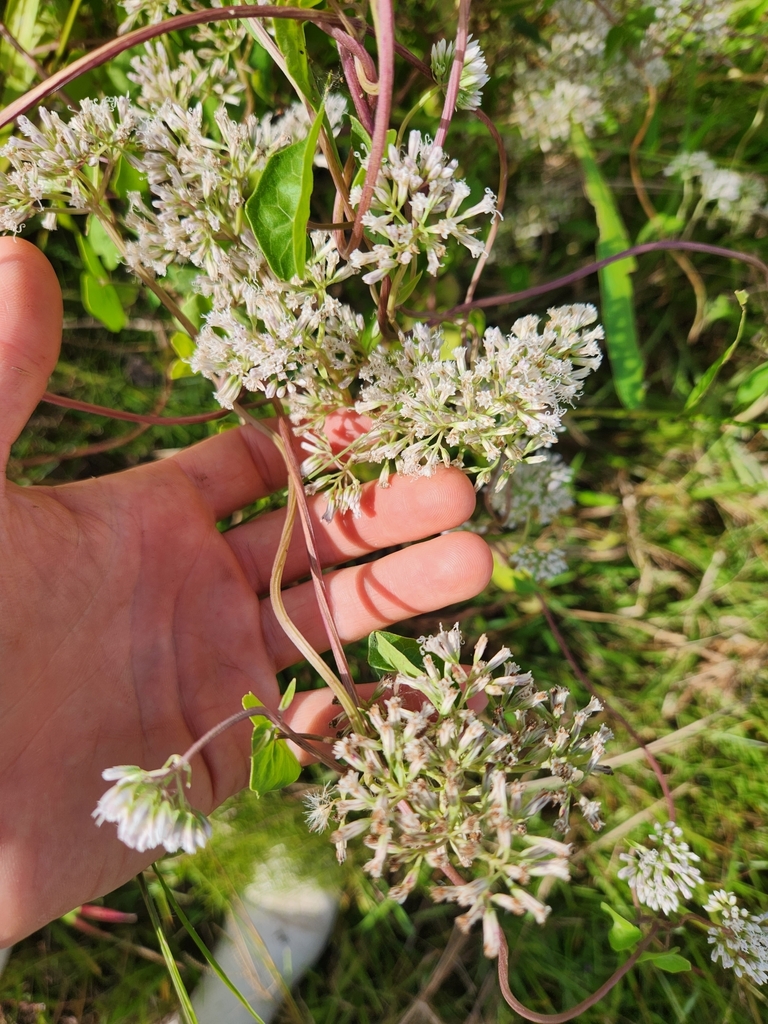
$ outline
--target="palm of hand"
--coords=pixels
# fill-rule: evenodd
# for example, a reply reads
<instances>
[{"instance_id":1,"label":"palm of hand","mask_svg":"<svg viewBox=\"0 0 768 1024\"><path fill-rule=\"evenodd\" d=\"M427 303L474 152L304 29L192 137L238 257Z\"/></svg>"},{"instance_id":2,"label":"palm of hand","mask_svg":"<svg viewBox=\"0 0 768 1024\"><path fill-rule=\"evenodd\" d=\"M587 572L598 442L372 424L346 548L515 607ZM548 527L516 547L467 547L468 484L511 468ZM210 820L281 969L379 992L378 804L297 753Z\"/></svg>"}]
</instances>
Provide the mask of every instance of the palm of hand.
<instances>
[{"instance_id":1,"label":"palm of hand","mask_svg":"<svg viewBox=\"0 0 768 1024\"><path fill-rule=\"evenodd\" d=\"M96 829L90 814L105 787L100 771L113 764L130 763L153 769L236 710L248 689L273 707L279 699L275 673L298 657L275 620L266 594L283 514L273 513L224 535L216 529L216 520L284 483L278 455L267 440L246 429L226 432L172 459L109 477L53 488L20 488L6 483L0 499L0 948L53 917L126 881L153 858L120 845L111 826ZM328 578L331 603L343 641L350 640L404 616L468 597L484 586L490 570L487 548L472 534L452 534L411 547L370 564L338 570ZM57 357L61 315L58 287L46 260L29 245L4 239L0 245L0 302L7 314L0 331L0 457L6 452L38 400ZM326 565L342 562L370 550L424 537L459 524L470 513L474 499L467 479L452 470L429 480L395 481L388 491L368 487L361 521L336 518L330 526L318 523L320 555ZM206 812L246 783L249 731L246 723L214 741L196 761L190 803ZM310 585L299 584L284 595L289 613L316 648L327 646ZM299 731L320 732L333 713L327 691L314 691L291 706L292 726ZM297 537L286 567L287 582L306 575L306 557Z\"/></svg>"}]
</instances>

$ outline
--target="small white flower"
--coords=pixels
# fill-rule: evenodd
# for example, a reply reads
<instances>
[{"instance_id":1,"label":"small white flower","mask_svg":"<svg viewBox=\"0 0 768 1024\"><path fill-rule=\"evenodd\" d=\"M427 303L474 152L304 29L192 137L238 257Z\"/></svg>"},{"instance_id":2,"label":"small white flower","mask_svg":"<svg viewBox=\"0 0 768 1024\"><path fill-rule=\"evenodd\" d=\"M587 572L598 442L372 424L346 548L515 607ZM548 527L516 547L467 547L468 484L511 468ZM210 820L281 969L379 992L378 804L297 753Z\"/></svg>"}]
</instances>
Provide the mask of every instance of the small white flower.
<instances>
[{"instance_id":1,"label":"small white flower","mask_svg":"<svg viewBox=\"0 0 768 1024\"><path fill-rule=\"evenodd\" d=\"M626 880L635 893L640 903L668 915L678 910L681 898L690 899L695 888L704 883L700 871L695 865L700 859L682 839L683 831L671 821L663 825L657 823L649 839L656 847L650 848L637 846L629 853L622 853L619 858L627 863L618 873L619 878Z\"/></svg>"},{"instance_id":2,"label":"small white flower","mask_svg":"<svg viewBox=\"0 0 768 1024\"><path fill-rule=\"evenodd\" d=\"M169 852L184 851L191 854L204 847L211 833L211 826L203 814L188 807L183 791L189 785L190 767L174 754L161 769L146 771L137 766L119 766L104 770L102 778L116 783L100 799L92 815L99 826L108 821L116 823L118 838L128 846L142 852L162 846Z\"/></svg>"},{"instance_id":3,"label":"small white flower","mask_svg":"<svg viewBox=\"0 0 768 1024\"><path fill-rule=\"evenodd\" d=\"M479 42L470 35L467 40L461 75L457 105L459 109L474 110L480 106L482 99L482 89L490 79L487 70L487 64ZM454 59L456 50L454 42L448 42L443 39L433 45L431 53L431 67L434 78L439 85L446 87Z\"/></svg>"},{"instance_id":4,"label":"small white flower","mask_svg":"<svg viewBox=\"0 0 768 1024\"><path fill-rule=\"evenodd\" d=\"M738 906L735 894L719 889L711 895L703 908L709 912L720 915L720 924L708 929L708 942L713 945L712 960L721 962L724 968L733 968L738 977L745 976L760 986L768 982L768 914L755 915Z\"/></svg>"}]
</instances>

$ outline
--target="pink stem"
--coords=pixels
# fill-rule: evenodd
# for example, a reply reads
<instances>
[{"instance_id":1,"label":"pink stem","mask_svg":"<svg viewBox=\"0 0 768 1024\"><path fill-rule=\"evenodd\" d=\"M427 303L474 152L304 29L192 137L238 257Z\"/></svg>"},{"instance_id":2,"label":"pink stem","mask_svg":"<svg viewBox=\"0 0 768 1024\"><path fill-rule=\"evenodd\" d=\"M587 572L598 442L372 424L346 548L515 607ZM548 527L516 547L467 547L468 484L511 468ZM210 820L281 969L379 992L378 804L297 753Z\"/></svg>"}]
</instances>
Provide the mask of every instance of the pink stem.
<instances>
[{"instance_id":1,"label":"pink stem","mask_svg":"<svg viewBox=\"0 0 768 1024\"><path fill-rule=\"evenodd\" d=\"M316 11L295 7L285 7L265 5L234 5L218 8L209 8L184 14L127 33L108 42L61 69L11 103L0 112L0 128L10 123L43 99L65 86L82 74L99 66L124 51L167 33L218 21L257 18L279 18L316 23L322 30L327 31L327 26L339 24L340 16L328 11Z\"/></svg>"},{"instance_id":2,"label":"pink stem","mask_svg":"<svg viewBox=\"0 0 768 1024\"><path fill-rule=\"evenodd\" d=\"M712 245L690 241L669 240L642 244L589 264L558 279L517 292L483 298L460 304L441 314L423 310L419 311L402 308L402 312L412 318L435 321L452 320L459 313L478 308L486 308L523 301L572 284L589 276L603 268L625 258L666 250L674 251L678 250L698 252L736 260L757 268L763 274L768 284L768 265L752 254Z\"/></svg>"},{"instance_id":3,"label":"pink stem","mask_svg":"<svg viewBox=\"0 0 768 1024\"><path fill-rule=\"evenodd\" d=\"M329 603L313 526L310 516L299 465L294 448L294 437L285 416L279 416L279 430L284 444L286 467L296 489L297 504L305 540L313 585L319 609L339 673L339 677L353 702L357 705L358 695L353 682L348 662Z\"/></svg>"},{"instance_id":4,"label":"pink stem","mask_svg":"<svg viewBox=\"0 0 768 1024\"><path fill-rule=\"evenodd\" d=\"M460 81L463 68L468 36L469 19L471 0L460 0L454 58L448 82L440 124L434 141L437 146L444 147L446 138L455 109L460 89Z\"/></svg>"},{"instance_id":5,"label":"pink stem","mask_svg":"<svg viewBox=\"0 0 768 1024\"><path fill-rule=\"evenodd\" d=\"M374 123L370 108L367 101L367 96L360 83L356 70L354 57L351 51L339 41L339 54L342 67L358 118L368 133L372 134Z\"/></svg>"},{"instance_id":6,"label":"pink stem","mask_svg":"<svg viewBox=\"0 0 768 1024\"><path fill-rule=\"evenodd\" d=\"M657 934L658 925L654 924L651 929L633 953L599 989L577 1005L561 1013L551 1014L543 1014L530 1010L515 997L509 985L508 948L506 937L500 925L498 926L499 938L498 975L501 991L506 1003L526 1020L540 1024L565 1024L589 1009L606 996L611 990L632 968Z\"/></svg>"},{"instance_id":7,"label":"pink stem","mask_svg":"<svg viewBox=\"0 0 768 1024\"><path fill-rule=\"evenodd\" d=\"M386 138L390 120L394 82L394 43L395 33L392 0L377 0L376 36L377 40L379 67L379 98L372 137L372 145L365 178L350 241L344 254L346 257L358 247L363 236L363 218L370 205L386 146Z\"/></svg>"},{"instance_id":8,"label":"pink stem","mask_svg":"<svg viewBox=\"0 0 768 1024\"><path fill-rule=\"evenodd\" d=\"M171 417L149 414L138 414L84 402L56 395L46 391L43 395L41 400L49 404L104 416L114 419L150 425L187 425L203 423L222 418L230 414L230 410L222 409L216 411L181 417Z\"/></svg>"}]
</instances>

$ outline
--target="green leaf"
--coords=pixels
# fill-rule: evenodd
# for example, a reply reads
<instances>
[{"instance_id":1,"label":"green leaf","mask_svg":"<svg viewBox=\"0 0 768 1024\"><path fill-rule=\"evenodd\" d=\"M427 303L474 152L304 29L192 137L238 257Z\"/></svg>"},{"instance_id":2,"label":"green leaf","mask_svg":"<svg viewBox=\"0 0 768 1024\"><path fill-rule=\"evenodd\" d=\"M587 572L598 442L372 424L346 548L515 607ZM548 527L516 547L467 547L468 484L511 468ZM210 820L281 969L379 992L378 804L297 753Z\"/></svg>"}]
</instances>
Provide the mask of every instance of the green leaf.
<instances>
[{"instance_id":1,"label":"green leaf","mask_svg":"<svg viewBox=\"0 0 768 1024\"><path fill-rule=\"evenodd\" d=\"M191 377L195 375L188 362L182 359L176 359L171 363L168 371L170 379L174 380Z\"/></svg>"},{"instance_id":2,"label":"green leaf","mask_svg":"<svg viewBox=\"0 0 768 1024\"><path fill-rule=\"evenodd\" d=\"M768 361L755 368L739 386L735 398L736 406L745 406L749 405L759 398L768 393Z\"/></svg>"},{"instance_id":3,"label":"green leaf","mask_svg":"<svg viewBox=\"0 0 768 1024\"><path fill-rule=\"evenodd\" d=\"M222 982L234 995L258 1024L265 1024L264 1020L253 1010L248 1002L232 982L196 931L177 901L173 892L167 884L161 873L159 864L154 863L153 868L162 887L169 905L209 965Z\"/></svg>"},{"instance_id":4,"label":"green leaf","mask_svg":"<svg viewBox=\"0 0 768 1024\"><path fill-rule=\"evenodd\" d=\"M185 1024L199 1024L188 993L182 979L177 965L163 930L161 922L153 899L142 873L138 873L137 880L143 897L164 959L178 998Z\"/></svg>"},{"instance_id":5,"label":"green leaf","mask_svg":"<svg viewBox=\"0 0 768 1024\"><path fill-rule=\"evenodd\" d=\"M688 412L698 404L708 391L714 382L722 366L729 361L740 341L742 336L746 317L746 293L736 291L736 296L741 308L741 317L736 337L732 344L725 350L705 372L689 394L684 407L684 412Z\"/></svg>"},{"instance_id":6,"label":"green leaf","mask_svg":"<svg viewBox=\"0 0 768 1024\"><path fill-rule=\"evenodd\" d=\"M109 277L93 247L89 240L76 229L75 234L77 244L80 255L83 262L85 271L92 275L99 282L105 284L109 283Z\"/></svg>"},{"instance_id":7,"label":"green leaf","mask_svg":"<svg viewBox=\"0 0 768 1024\"><path fill-rule=\"evenodd\" d=\"M397 292L396 299L396 305L401 305L405 303L411 295L418 284L424 272L420 271L411 279L400 286Z\"/></svg>"},{"instance_id":8,"label":"green leaf","mask_svg":"<svg viewBox=\"0 0 768 1024\"><path fill-rule=\"evenodd\" d=\"M372 143L371 137L360 121L354 115L349 115L350 125L353 146L357 141L357 144L370 150Z\"/></svg>"},{"instance_id":9,"label":"green leaf","mask_svg":"<svg viewBox=\"0 0 768 1024\"><path fill-rule=\"evenodd\" d=\"M301 771L301 766L285 740L276 738L276 727L263 716L252 716L253 726L250 787L258 796L262 796L267 792L279 789L296 781ZM264 705L250 692L243 697L243 708L260 707Z\"/></svg>"},{"instance_id":10,"label":"green leaf","mask_svg":"<svg viewBox=\"0 0 768 1024\"><path fill-rule=\"evenodd\" d=\"M111 332L117 333L123 329L127 321L127 317L115 288L110 284L98 279L86 270L80 275L81 299L84 307L88 313L100 322Z\"/></svg>"},{"instance_id":11,"label":"green leaf","mask_svg":"<svg viewBox=\"0 0 768 1024\"><path fill-rule=\"evenodd\" d=\"M642 403L644 392L643 384L644 366L638 343L635 319L633 286L630 275L637 267L633 257L604 267L598 274L601 297L601 317L605 330L607 347L617 394L624 408L634 409ZM595 210L599 235L596 250L597 259L601 259L629 248L629 237L618 210L612 193L599 168L586 136L580 125L573 124L571 138L574 152L581 164L587 197Z\"/></svg>"},{"instance_id":12,"label":"green leaf","mask_svg":"<svg viewBox=\"0 0 768 1024\"><path fill-rule=\"evenodd\" d=\"M246 217L271 269L281 279L287 281L296 275L302 277L305 269L307 243L306 232L310 209L310 198L313 186L312 165L325 109L321 106L306 138L276 153L270 158L254 191L245 206Z\"/></svg>"},{"instance_id":13,"label":"green leaf","mask_svg":"<svg viewBox=\"0 0 768 1024\"><path fill-rule=\"evenodd\" d=\"M398 672L411 678L415 678L423 674L423 658L420 647L416 640L384 631L376 631L370 634L368 644L368 663L371 668L383 673Z\"/></svg>"},{"instance_id":14,"label":"green leaf","mask_svg":"<svg viewBox=\"0 0 768 1024\"><path fill-rule=\"evenodd\" d=\"M307 55L304 23L286 19L272 19L275 41L286 63L287 70L313 108L317 110L320 103L320 96L310 70ZM299 0L298 6L305 8L316 7L320 0ZM288 5L288 0L278 0L279 5L284 6Z\"/></svg>"},{"instance_id":15,"label":"green leaf","mask_svg":"<svg viewBox=\"0 0 768 1024\"><path fill-rule=\"evenodd\" d=\"M615 951L620 951L632 948L643 936L642 931L636 926L627 921L606 903L600 902L601 909L614 920L608 935L610 946Z\"/></svg>"},{"instance_id":16,"label":"green leaf","mask_svg":"<svg viewBox=\"0 0 768 1024\"><path fill-rule=\"evenodd\" d=\"M669 973L680 973L692 970L691 962L682 956L673 951L657 953L646 951L638 958L638 963L649 962L653 963L657 968Z\"/></svg>"},{"instance_id":17,"label":"green leaf","mask_svg":"<svg viewBox=\"0 0 768 1024\"><path fill-rule=\"evenodd\" d=\"M110 236L109 236L100 219L91 214L87 220L87 241L93 251L106 269L110 271L115 270L121 261L121 253Z\"/></svg>"},{"instance_id":18,"label":"green leaf","mask_svg":"<svg viewBox=\"0 0 768 1024\"><path fill-rule=\"evenodd\" d=\"M279 709L281 712L287 710L290 706L294 698L296 691L296 678L293 678L289 684L279 703Z\"/></svg>"},{"instance_id":19,"label":"green leaf","mask_svg":"<svg viewBox=\"0 0 768 1024\"><path fill-rule=\"evenodd\" d=\"M185 332L177 331L170 337L170 343L177 356L181 359L186 359L192 356L195 350L195 343Z\"/></svg>"},{"instance_id":20,"label":"green leaf","mask_svg":"<svg viewBox=\"0 0 768 1024\"><path fill-rule=\"evenodd\" d=\"M126 156L122 155L119 160L112 178L111 185L113 190L120 199L126 200L131 192L145 193L148 188L148 179L130 163Z\"/></svg>"}]
</instances>

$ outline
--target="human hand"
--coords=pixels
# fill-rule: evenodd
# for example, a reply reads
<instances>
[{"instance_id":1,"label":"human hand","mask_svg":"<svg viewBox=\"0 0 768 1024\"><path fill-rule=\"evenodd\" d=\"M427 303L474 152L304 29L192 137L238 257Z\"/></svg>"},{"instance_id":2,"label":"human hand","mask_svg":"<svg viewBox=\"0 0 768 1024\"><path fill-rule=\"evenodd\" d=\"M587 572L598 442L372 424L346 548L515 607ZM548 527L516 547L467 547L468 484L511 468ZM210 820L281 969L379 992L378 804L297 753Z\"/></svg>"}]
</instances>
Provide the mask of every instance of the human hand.
<instances>
[{"instance_id":1,"label":"human hand","mask_svg":"<svg viewBox=\"0 0 768 1024\"><path fill-rule=\"evenodd\" d=\"M0 488L0 948L12 943L54 917L117 887L150 863L154 855L130 850L118 841L112 825L97 828L90 814L107 785L100 776L104 768L123 763L154 769L239 708L242 695L251 689L268 707L280 701L275 673L299 658L274 617L268 597L270 570L284 515L276 511L221 535L215 521L286 484L282 460L269 440L249 427L222 433L167 460L106 477L59 486L23 488L4 481ZM491 568L490 550L477 535L461 532L434 538L360 566L341 568L326 576L330 602L342 641L351 641L394 621L473 596L487 584ZM28 242L0 238L0 460L5 468L11 446L40 399L59 352L62 310L59 286L47 259ZM475 507L472 485L458 470L447 470L429 479L393 479L388 489L366 486L360 519L336 516L330 525L320 519L325 499L310 501L321 559L329 567L377 549L424 538L462 523ZM211 743L195 760L190 804L206 813L247 783L251 728L245 722ZM328 646L310 582L285 590L287 612L318 650ZM321 732L333 714L328 690L298 696L286 717L295 732ZM283 576L287 583L307 576L309 566L299 530Z\"/></svg>"}]
</instances>

